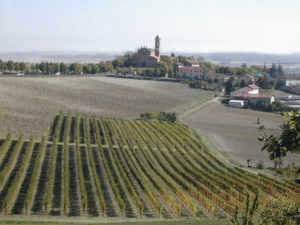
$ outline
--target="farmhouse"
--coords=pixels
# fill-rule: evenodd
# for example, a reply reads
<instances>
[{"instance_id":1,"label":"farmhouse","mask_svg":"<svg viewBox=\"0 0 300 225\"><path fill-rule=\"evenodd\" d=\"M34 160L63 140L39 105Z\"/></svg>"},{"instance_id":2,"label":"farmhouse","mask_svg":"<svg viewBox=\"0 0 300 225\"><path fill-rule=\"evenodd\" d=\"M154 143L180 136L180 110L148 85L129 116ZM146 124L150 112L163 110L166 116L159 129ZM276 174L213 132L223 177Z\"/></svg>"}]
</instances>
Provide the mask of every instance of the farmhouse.
<instances>
[{"instance_id":1,"label":"farmhouse","mask_svg":"<svg viewBox=\"0 0 300 225\"><path fill-rule=\"evenodd\" d=\"M255 105L259 102L262 102L266 104L270 104L274 102L274 96L272 95L258 94L240 93L238 94L237 94L232 98L235 100L244 100L242 101L246 102L251 105Z\"/></svg>"},{"instance_id":2,"label":"farmhouse","mask_svg":"<svg viewBox=\"0 0 300 225\"><path fill-rule=\"evenodd\" d=\"M247 86L237 90L230 93L230 98L233 99L233 97L241 93L254 94L259 94L259 88L258 86L254 84L251 84Z\"/></svg>"},{"instance_id":3,"label":"farmhouse","mask_svg":"<svg viewBox=\"0 0 300 225\"><path fill-rule=\"evenodd\" d=\"M160 59L160 39L158 35L155 38L155 49L148 48L144 46L144 47L139 48L137 54L134 55L132 59L131 64L134 67L143 67L154 68L158 67Z\"/></svg>"},{"instance_id":4,"label":"farmhouse","mask_svg":"<svg viewBox=\"0 0 300 225\"><path fill-rule=\"evenodd\" d=\"M271 95L259 94L259 87L256 85L254 83L243 88L237 90L230 93L230 99L232 100L236 100L243 101L248 104L252 105L256 105L258 102L262 102L266 104L269 104L273 103L275 99L273 95Z\"/></svg>"}]
</instances>

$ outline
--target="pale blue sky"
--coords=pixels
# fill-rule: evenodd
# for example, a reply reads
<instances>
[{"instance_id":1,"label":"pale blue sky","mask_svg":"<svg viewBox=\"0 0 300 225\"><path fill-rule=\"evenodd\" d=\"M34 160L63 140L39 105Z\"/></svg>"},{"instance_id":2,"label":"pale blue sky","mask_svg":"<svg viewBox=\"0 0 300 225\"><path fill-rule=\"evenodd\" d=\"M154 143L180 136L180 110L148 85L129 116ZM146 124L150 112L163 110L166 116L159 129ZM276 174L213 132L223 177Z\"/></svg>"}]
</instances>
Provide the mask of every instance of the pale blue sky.
<instances>
[{"instance_id":1,"label":"pale blue sky","mask_svg":"<svg viewBox=\"0 0 300 225\"><path fill-rule=\"evenodd\" d=\"M130 50L135 51L141 44L153 48L155 35L159 34L162 40L161 46L163 51L208 52L243 51L281 53L300 52L300 0L0 0L0 52L13 51L75 51L118 52Z\"/></svg>"}]
</instances>

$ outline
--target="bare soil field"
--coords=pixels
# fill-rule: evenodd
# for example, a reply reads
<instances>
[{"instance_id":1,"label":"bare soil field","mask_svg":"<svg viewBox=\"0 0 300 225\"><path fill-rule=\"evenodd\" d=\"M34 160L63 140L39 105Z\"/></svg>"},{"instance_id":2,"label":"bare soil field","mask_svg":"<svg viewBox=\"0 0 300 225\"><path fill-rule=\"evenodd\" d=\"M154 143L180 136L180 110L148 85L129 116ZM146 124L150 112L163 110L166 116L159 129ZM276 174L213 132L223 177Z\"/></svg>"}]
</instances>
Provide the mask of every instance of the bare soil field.
<instances>
[{"instance_id":1,"label":"bare soil field","mask_svg":"<svg viewBox=\"0 0 300 225\"><path fill-rule=\"evenodd\" d=\"M199 109L198 109L182 115L182 119L190 126L194 128L199 129L209 137L217 148L225 153L230 158L245 166L247 165L247 159L251 159L252 163L252 166L256 166L259 161L262 160L265 166L272 166L275 164L269 160L267 151L260 151L262 145L257 138L260 135L258 130L259 124L257 124L258 117L260 117L263 124L265 126L268 133L277 135L280 134L279 126L284 121L284 117L278 114L262 112L252 110L231 108L223 105L216 101L211 101ZM299 155L289 156L284 161L284 165L294 162L299 165L300 160Z\"/></svg>"},{"instance_id":2,"label":"bare soil field","mask_svg":"<svg viewBox=\"0 0 300 225\"><path fill-rule=\"evenodd\" d=\"M92 115L131 119L138 117L140 113L148 111L163 111L195 100L205 96L211 92L195 89L191 89L182 84L176 83L113 78L101 77L59 77L29 78L21 77L17 78L9 77L0 77L0 137L6 136L8 132L15 136L22 134L27 135L32 134L39 138L46 134L54 116L60 111Z\"/></svg>"}]
</instances>

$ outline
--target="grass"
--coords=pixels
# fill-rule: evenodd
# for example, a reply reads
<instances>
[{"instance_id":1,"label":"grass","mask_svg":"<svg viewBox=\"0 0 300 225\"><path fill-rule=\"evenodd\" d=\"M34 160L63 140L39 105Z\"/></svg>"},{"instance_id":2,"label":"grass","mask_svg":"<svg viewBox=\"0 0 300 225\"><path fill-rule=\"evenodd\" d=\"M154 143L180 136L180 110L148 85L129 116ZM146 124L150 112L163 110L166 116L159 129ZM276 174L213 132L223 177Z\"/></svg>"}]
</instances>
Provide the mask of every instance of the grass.
<instances>
[{"instance_id":1,"label":"grass","mask_svg":"<svg viewBox=\"0 0 300 225\"><path fill-rule=\"evenodd\" d=\"M84 221L84 220L78 218L78 221L76 221L76 218L72 218L72 221L68 220L62 221L57 220L57 221L53 220L41 219L30 219L32 220L20 219L20 220L12 218L11 220L6 218L0 218L0 225L8 224L11 225L30 225L28 224L37 225L45 225L43 224L52 225L91 225L95 224L108 225L116 224L125 225L229 225L230 223L229 219L199 219L189 220L191 219L185 220L158 220L154 221L140 220L141 221L133 220L128 220L123 222L114 220L109 220L105 219L101 221L101 219L92 219L88 219Z\"/></svg>"}]
</instances>

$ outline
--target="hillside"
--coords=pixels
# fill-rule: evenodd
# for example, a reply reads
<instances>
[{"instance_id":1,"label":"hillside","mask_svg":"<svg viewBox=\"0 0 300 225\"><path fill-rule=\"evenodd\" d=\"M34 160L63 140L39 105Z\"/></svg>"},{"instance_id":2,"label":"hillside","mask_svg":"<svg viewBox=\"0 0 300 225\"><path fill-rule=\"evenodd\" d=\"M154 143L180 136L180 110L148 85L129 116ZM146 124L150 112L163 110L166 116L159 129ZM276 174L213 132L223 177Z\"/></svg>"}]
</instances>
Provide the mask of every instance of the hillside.
<instances>
[{"instance_id":1,"label":"hillside","mask_svg":"<svg viewBox=\"0 0 300 225\"><path fill-rule=\"evenodd\" d=\"M47 136L37 143L33 138L26 140L21 136L16 140L9 135L0 144L0 212L4 215L16 214L33 215L79 216L143 218L187 218L196 217L217 218L230 217L234 212L236 206L244 209L248 192L254 198L255 194L260 194L264 200L263 205L272 199L283 199L290 201L299 199L300 186L293 183L284 183L261 174L255 175L236 167L232 167L214 156L210 151L201 148L201 144L198 139L194 138L187 127L179 123L171 123L152 121L130 120L76 116L60 113L54 120Z\"/></svg>"}]
</instances>

